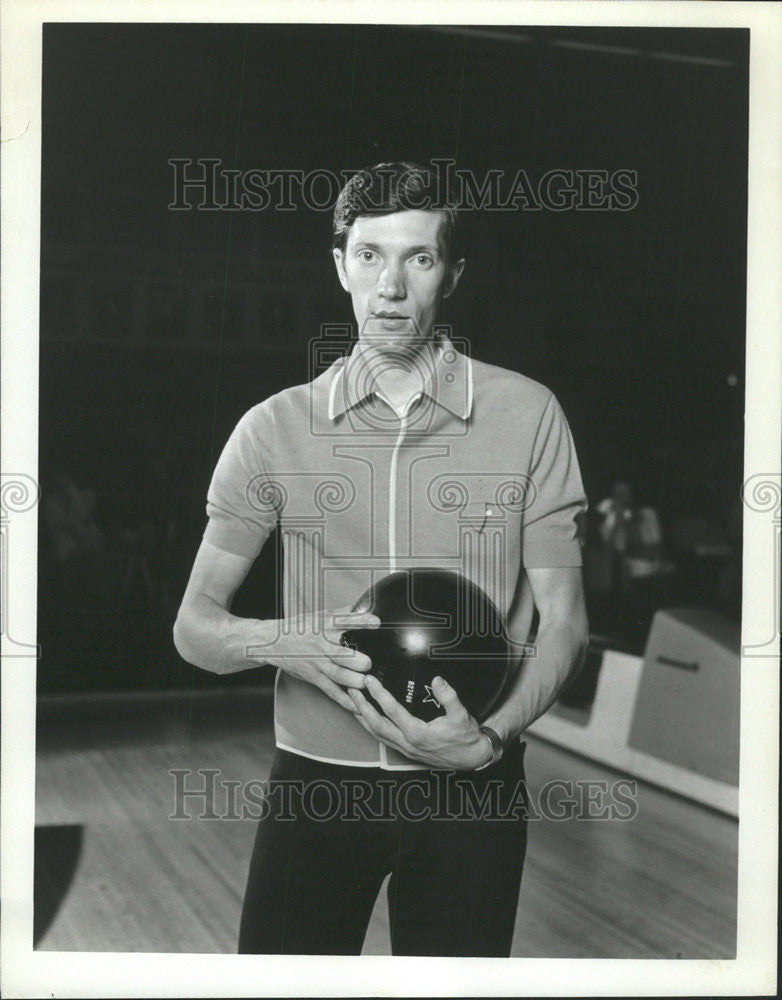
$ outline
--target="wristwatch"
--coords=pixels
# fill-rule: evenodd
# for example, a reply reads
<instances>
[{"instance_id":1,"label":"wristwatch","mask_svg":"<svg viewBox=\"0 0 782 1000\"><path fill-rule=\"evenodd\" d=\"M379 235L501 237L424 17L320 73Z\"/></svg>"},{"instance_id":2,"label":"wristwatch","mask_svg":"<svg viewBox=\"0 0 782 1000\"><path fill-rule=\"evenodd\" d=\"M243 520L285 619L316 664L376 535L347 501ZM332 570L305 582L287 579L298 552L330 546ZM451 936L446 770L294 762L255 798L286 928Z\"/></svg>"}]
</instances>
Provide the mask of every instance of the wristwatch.
<instances>
[{"instance_id":1,"label":"wristwatch","mask_svg":"<svg viewBox=\"0 0 782 1000\"><path fill-rule=\"evenodd\" d=\"M502 758L504 749L503 743L499 735L492 728L482 725L479 728L481 732L488 740L492 750L492 756L487 762L474 769L479 771L484 769L497 762Z\"/></svg>"}]
</instances>

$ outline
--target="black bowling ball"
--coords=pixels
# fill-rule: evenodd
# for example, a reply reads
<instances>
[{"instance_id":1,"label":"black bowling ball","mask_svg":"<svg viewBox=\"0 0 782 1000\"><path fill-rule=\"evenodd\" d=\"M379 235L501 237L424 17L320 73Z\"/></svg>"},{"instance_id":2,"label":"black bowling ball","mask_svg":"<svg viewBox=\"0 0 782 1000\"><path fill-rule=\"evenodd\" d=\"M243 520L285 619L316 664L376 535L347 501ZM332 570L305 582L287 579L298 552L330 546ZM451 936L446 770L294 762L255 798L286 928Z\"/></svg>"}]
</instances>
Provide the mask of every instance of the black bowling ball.
<instances>
[{"instance_id":1,"label":"black bowling ball","mask_svg":"<svg viewBox=\"0 0 782 1000\"><path fill-rule=\"evenodd\" d=\"M479 722L487 717L497 702L507 680L511 664L510 651L501 615L494 604L478 585L456 572L429 568L416 568L392 573L371 586L353 608L371 613L380 618L381 626L374 629L353 629L342 634L341 643L364 653L373 661L371 671L391 694L412 714L427 722L446 713L431 689L432 679L439 674L454 688L466 709Z\"/></svg>"}]
</instances>

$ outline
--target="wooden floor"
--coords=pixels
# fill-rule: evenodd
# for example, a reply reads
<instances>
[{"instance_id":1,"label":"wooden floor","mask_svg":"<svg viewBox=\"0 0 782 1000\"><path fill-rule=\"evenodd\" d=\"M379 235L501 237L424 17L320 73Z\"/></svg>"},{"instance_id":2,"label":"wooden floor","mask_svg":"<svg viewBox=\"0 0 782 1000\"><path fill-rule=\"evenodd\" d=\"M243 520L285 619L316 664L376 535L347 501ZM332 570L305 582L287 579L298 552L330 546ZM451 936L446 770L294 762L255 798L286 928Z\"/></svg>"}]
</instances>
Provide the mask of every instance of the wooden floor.
<instances>
[{"instance_id":1,"label":"wooden floor","mask_svg":"<svg viewBox=\"0 0 782 1000\"><path fill-rule=\"evenodd\" d=\"M43 700L39 709L36 825L42 828L35 869L39 916L52 917L36 945L43 950L233 953L235 946L240 905L256 821L226 818L170 819L177 807L172 769L188 769L187 788L201 784L198 769L220 769L220 781L266 779L273 750L270 690L255 690ZM737 852L737 822L653 787L638 785L638 813L632 820L538 819L529 823L529 845L514 936L513 955L526 957L725 958L735 957ZM529 739L526 763L531 802L536 804L541 788L553 779L614 782L620 774L538 740ZM365 942L364 954L390 954L385 899L381 892ZM223 817L231 812L227 797L218 795L215 808ZM202 808L190 799L184 807L193 816Z\"/></svg>"}]
</instances>

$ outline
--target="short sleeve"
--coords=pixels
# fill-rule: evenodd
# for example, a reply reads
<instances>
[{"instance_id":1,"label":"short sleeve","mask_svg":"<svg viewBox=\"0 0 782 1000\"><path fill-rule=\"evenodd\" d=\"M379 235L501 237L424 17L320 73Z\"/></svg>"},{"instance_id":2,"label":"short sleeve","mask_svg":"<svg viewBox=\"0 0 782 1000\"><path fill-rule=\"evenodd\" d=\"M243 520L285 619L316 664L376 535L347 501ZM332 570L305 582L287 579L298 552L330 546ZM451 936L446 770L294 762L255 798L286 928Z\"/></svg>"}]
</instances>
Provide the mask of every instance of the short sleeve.
<instances>
[{"instance_id":1,"label":"short sleeve","mask_svg":"<svg viewBox=\"0 0 782 1000\"><path fill-rule=\"evenodd\" d=\"M530 471L532 500L524 514L522 526L522 562L525 567L534 568L576 567L582 564L581 549L577 534L577 516L586 510L587 505L573 440L565 417L555 397L551 396L542 415L534 443Z\"/></svg>"},{"instance_id":2,"label":"short sleeve","mask_svg":"<svg viewBox=\"0 0 782 1000\"><path fill-rule=\"evenodd\" d=\"M261 403L242 417L229 438L216 465L207 494L206 512L209 520L204 533L204 540L225 551L248 558L255 558L276 526L279 514L279 491L275 489L271 474L272 466L271 442L273 426Z\"/></svg>"}]
</instances>

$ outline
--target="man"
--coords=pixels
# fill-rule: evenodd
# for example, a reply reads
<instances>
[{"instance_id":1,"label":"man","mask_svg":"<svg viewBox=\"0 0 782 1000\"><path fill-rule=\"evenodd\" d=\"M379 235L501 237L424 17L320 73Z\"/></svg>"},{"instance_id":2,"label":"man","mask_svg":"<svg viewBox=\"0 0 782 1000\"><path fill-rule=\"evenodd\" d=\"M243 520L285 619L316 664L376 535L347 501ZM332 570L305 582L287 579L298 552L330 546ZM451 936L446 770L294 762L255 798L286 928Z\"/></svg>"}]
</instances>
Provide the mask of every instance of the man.
<instances>
[{"instance_id":1,"label":"man","mask_svg":"<svg viewBox=\"0 0 782 1000\"><path fill-rule=\"evenodd\" d=\"M277 749L269 784L268 813L259 825L243 909L239 951L359 954L377 893L387 873L391 940L395 955L509 955L526 843L525 818L510 808L523 777L523 730L548 709L579 663L587 635L575 520L585 503L573 444L564 417L550 390L518 374L472 360L435 326L439 307L457 286L466 261L456 253L456 208L432 189L429 172L413 163L392 163L361 171L344 186L335 209L333 254L340 282L351 297L360 337L353 350L307 384L283 391L250 410L239 422L217 464L207 499L209 520L175 626L176 647L188 661L221 674L267 663L276 667L275 732ZM338 643L345 629L379 625L374 616L351 609L370 584L390 572L418 565L455 569L481 585L503 614L518 668L506 698L480 728L447 683L435 678L432 691L446 713L428 724L413 717L370 675L368 658ZM275 623L231 616L230 602L264 543L279 522L284 540L285 619ZM432 804L434 793L447 788L473 804L494 789L504 818ZM540 615L534 653L521 662L535 607ZM304 791L293 801L273 793L284 786ZM361 808L331 810L334 795Z\"/></svg>"}]
</instances>

